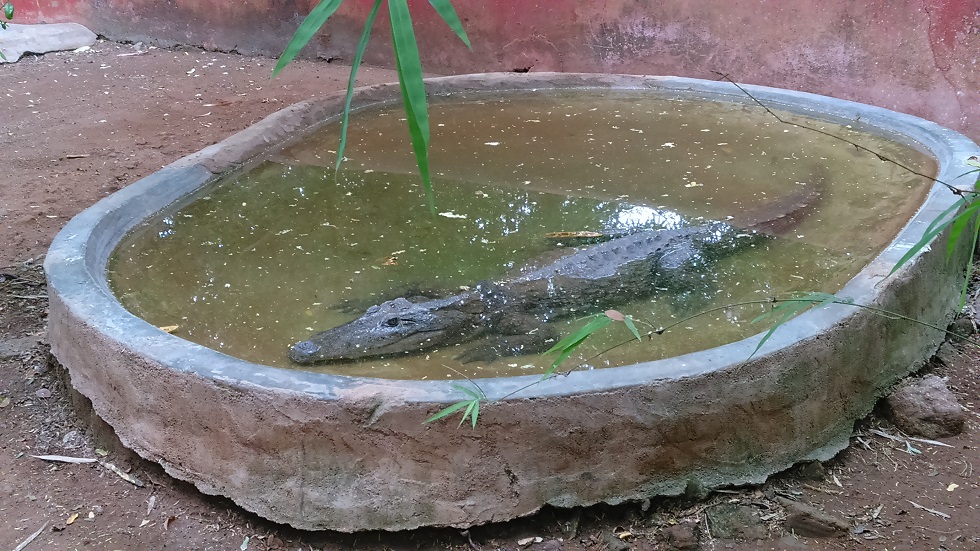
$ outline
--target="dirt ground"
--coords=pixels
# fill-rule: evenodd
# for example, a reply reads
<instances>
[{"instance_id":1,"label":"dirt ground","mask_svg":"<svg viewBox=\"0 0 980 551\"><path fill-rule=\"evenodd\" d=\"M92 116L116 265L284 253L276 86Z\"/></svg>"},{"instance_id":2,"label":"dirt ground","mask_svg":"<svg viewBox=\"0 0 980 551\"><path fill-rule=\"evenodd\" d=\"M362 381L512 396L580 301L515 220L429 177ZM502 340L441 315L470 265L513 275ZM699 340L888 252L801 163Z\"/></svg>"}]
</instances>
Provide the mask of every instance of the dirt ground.
<instances>
[{"instance_id":1,"label":"dirt ground","mask_svg":"<svg viewBox=\"0 0 980 551\"><path fill-rule=\"evenodd\" d=\"M455 549L603 550L648 549L864 549L875 550L980 549L980 417L975 408L980 390L979 351L962 345L948 345L926 370L942 375L970 414L965 432L938 445L906 440L885 420L872 416L857 425L850 447L831 462L798 467L759 487L739 488L695 499L674 499L572 510L547 509L528 519L470 529L354 534L300 532L264 521L223 499L206 496L91 432L86 416L77 414L59 368L49 358L45 341L46 295L40 262L55 233L69 218L99 199L181 157L216 142L286 105L345 86L348 67L322 62L297 62L277 80L269 79L274 60L196 50L162 50L100 41L87 52L50 54L0 66L0 390L0 548L36 550ZM803 537L804 529L787 523L786 499L811 505L845 523L849 530L822 537ZM725 508L748 512L729 540L720 537L726 528L706 517ZM366 67L361 73L364 84L395 80L391 71ZM46 461L32 456L47 454L99 459L96 463L76 464Z\"/></svg>"}]
</instances>

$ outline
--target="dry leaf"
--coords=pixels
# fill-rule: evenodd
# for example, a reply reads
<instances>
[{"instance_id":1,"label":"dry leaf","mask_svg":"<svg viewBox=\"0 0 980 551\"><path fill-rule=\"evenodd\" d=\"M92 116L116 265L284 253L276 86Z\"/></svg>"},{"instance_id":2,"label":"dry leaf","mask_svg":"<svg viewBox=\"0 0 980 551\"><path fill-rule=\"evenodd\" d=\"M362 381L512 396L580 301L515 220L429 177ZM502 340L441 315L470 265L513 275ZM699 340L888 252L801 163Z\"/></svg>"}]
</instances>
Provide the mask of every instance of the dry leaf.
<instances>
[{"instance_id":1,"label":"dry leaf","mask_svg":"<svg viewBox=\"0 0 980 551\"><path fill-rule=\"evenodd\" d=\"M591 231L560 231L556 232L550 232L545 234L545 237L551 239L574 238L594 238L603 237L602 233Z\"/></svg>"},{"instance_id":2,"label":"dry leaf","mask_svg":"<svg viewBox=\"0 0 980 551\"><path fill-rule=\"evenodd\" d=\"M633 536L634 535L630 532L628 531L624 531L617 534L616 533L617 537L621 540L624 540Z\"/></svg>"},{"instance_id":3,"label":"dry leaf","mask_svg":"<svg viewBox=\"0 0 980 551\"><path fill-rule=\"evenodd\" d=\"M151 522L149 519L145 519L143 520L142 520L139 526L141 528L145 526Z\"/></svg>"},{"instance_id":4,"label":"dry leaf","mask_svg":"<svg viewBox=\"0 0 980 551\"><path fill-rule=\"evenodd\" d=\"M167 530L169 529L169 525L176 520L176 516L172 515L166 518L164 522L164 529Z\"/></svg>"},{"instance_id":5,"label":"dry leaf","mask_svg":"<svg viewBox=\"0 0 980 551\"><path fill-rule=\"evenodd\" d=\"M620 312L616 310L607 310L604 312L606 316L615 321L625 321L625 315Z\"/></svg>"},{"instance_id":6,"label":"dry leaf","mask_svg":"<svg viewBox=\"0 0 980 551\"><path fill-rule=\"evenodd\" d=\"M12 400L8 397L2 397L4 398L0 398L0 408L4 408L9 406Z\"/></svg>"},{"instance_id":7,"label":"dry leaf","mask_svg":"<svg viewBox=\"0 0 980 551\"><path fill-rule=\"evenodd\" d=\"M66 522L66 525L70 525L74 523L78 518L79 517L79 513L73 513L73 514L69 516Z\"/></svg>"},{"instance_id":8,"label":"dry leaf","mask_svg":"<svg viewBox=\"0 0 980 551\"><path fill-rule=\"evenodd\" d=\"M948 485L946 489L948 492L952 492L953 491L959 487L959 485L955 483L952 483Z\"/></svg>"},{"instance_id":9,"label":"dry leaf","mask_svg":"<svg viewBox=\"0 0 980 551\"><path fill-rule=\"evenodd\" d=\"M169 334L173 334L175 332L179 329L179 325L170 325L168 326L163 326L157 327L161 330Z\"/></svg>"},{"instance_id":10,"label":"dry leaf","mask_svg":"<svg viewBox=\"0 0 980 551\"><path fill-rule=\"evenodd\" d=\"M138 487L142 487L145 485L135 477L123 471L111 463L104 462L101 464L111 471L124 480L133 484Z\"/></svg>"}]
</instances>

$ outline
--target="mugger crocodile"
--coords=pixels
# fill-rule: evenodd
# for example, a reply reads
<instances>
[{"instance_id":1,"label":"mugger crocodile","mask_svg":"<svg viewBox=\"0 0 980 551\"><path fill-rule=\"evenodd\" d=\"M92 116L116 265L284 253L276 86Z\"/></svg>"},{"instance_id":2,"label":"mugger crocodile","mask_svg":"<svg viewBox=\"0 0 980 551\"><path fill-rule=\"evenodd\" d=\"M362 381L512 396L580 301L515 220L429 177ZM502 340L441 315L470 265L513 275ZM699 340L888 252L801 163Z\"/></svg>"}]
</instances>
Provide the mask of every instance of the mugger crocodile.
<instances>
[{"instance_id":1,"label":"mugger crocodile","mask_svg":"<svg viewBox=\"0 0 980 551\"><path fill-rule=\"evenodd\" d=\"M557 341L557 331L546 321L608 308L661 292L688 293L709 275L707 268L722 258L755 246L797 226L815 207L822 193L823 178L792 195L765 205L757 214L742 216L738 226L722 222L673 229L642 231L579 249L561 258L510 280L481 282L466 291L437 299L397 298L369 308L360 318L317 334L289 347L290 360L302 364L420 353L440 347L455 345L483 338L482 342L456 357L463 362L491 361L497 357L541 353Z\"/></svg>"}]
</instances>

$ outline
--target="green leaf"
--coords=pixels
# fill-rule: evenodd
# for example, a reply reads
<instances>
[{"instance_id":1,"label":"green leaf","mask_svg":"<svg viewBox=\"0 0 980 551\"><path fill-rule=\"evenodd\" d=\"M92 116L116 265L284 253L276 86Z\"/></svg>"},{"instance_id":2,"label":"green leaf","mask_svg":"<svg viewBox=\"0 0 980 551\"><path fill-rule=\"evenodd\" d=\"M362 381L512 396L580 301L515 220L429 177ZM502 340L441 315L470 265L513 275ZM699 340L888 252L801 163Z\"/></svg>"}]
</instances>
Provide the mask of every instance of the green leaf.
<instances>
[{"instance_id":1,"label":"green leaf","mask_svg":"<svg viewBox=\"0 0 980 551\"><path fill-rule=\"evenodd\" d=\"M961 198L935 218L927 227L921 238L906 253L893 267L889 273L889 275L893 274L933 240L937 236L956 220L954 213L967 204L966 198Z\"/></svg>"},{"instance_id":2,"label":"green leaf","mask_svg":"<svg viewBox=\"0 0 980 551\"><path fill-rule=\"evenodd\" d=\"M952 224L947 244L947 258L951 257L955 249L956 244L960 236L974 217L980 207L980 201L974 200L968 208L958 214Z\"/></svg>"},{"instance_id":3,"label":"green leaf","mask_svg":"<svg viewBox=\"0 0 980 551\"><path fill-rule=\"evenodd\" d=\"M454 8L449 0L430 0L430 4L432 5L442 18L468 48L472 50L472 47L460 20Z\"/></svg>"},{"instance_id":4,"label":"green leaf","mask_svg":"<svg viewBox=\"0 0 980 551\"><path fill-rule=\"evenodd\" d=\"M574 343L580 342L599 329L609 325L613 320L604 314L599 314L587 324L575 332L565 337L544 353L547 354L552 354L565 349Z\"/></svg>"},{"instance_id":5,"label":"green leaf","mask_svg":"<svg viewBox=\"0 0 980 551\"><path fill-rule=\"evenodd\" d=\"M475 428L477 424L480 408L480 401L478 400L474 402L474 408L471 413L472 427Z\"/></svg>"},{"instance_id":6,"label":"green leaf","mask_svg":"<svg viewBox=\"0 0 980 551\"><path fill-rule=\"evenodd\" d=\"M751 323L756 323L779 314L778 318L773 327L769 329L757 345L750 356L754 356L772 336L778 328L801 312L811 307L818 308L837 302L850 303L853 299L840 299L832 294L820 292L810 292L798 297L781 300L779 304L770 311L755 318Z\"/></svg>"},{"instance_id":7,"label":"green leaf","mask_svg":"<svg viewBox=\"0 0 980 551\"><path fill-rule=\"evenodd\" d=\"M337 159L335 166L335 172L339 170L343 160L346 145L349 122L350 111L354 89L356 74L362 61L364 53L369 42L372 29L381 4L383 0L376 0L366 20L352 63L350 75L348 83L342 120L342 124L340 140Z\"/></svg>"},{"instance_id":8,"label":"green leaf","mask_svg":"<svg viewBox=\"0 0 980 551\"><path fill-rule=\"evenodd\" d=\"M457 402L441 410L425 421L425 423L429 423L444 418L461 409L466 408L462 416L458 428L465 422L467 418L471 419L473 428L475 428L479 414L480 406L480 402L487 398L477 386L478 392L458 384L452 384L451 386L456 389L469 396L469 399Z\"/></svg>"},{"instance_id":9,"label":"green leaf","mask_svg":"<svg viewBox=\"0 0 980 551\"><path fill-rule=\"evenodd\" d=\"M414 153L426 193L430 208L434 212L435 206L429 169L428 150L430 138L430 133L425 90L417 44L406 0L388 0L389 10L396 65Z\"/></svg>"},{"instance_id":10,"label":"green leaf","mask_svg":"<svg viewBox=\"0 0 980 551\"><path fill-rule=\"evenodd\" d=\"M959 305L959 310L962 310L966 304L967 295L970 284L974 266L971 257L971 259L966 262L966 276L963 282L961 289ZM977 251L978 239L980 239L980 226L974 226L972 243L970 251Z\"/></svg>"},{"instance_id":11,"label":"green leaf","mask_svg":"<svg viewBox=\"0 0 980 551\"><path fill-rule=\"evenodd\" d=\"M472 398L477 400L485 398L482 394L461 385L457 384L451 384L452 387L468 395Z\"/></svg>"},{"instance_id":12,"label":"green leaf","mask_svg":"<svg viewBox=\"0 0 980 551\"><path fill-rule=\"evenodd\" d=\"M441 410L426 420L425 423L429 423L446 417L459 410L467 406L471 403L471 400L465 400L453 404Z\"/></svg>"},{"instance_id":13,"label":"green leaf","mask_svg":"<svg viewBox=\"0 0 980 551\"><path fill-rule=\"evenodd\" d=\"M303 47L307 44L326 21L342 4L343 0L322 0L304 20L296 31L280 57L273 71L274 78L287 64L293 60Z\"/></svg>"},{"instance_id":14,"label":"green leaf","mask_svg":"<svg viewBox=\"0 0 980 551\"><path fill-rule=\"evenodd\" d=\"M14 7L12 3L8 2L3 6L4 17L5 16L7 20L12 20L14 13ZM6 28L5 24L3 28Z\"/></svg>"},{"instance_id":15,"label":"green leaf","mask_svg":"<svg viewBox=\"0 0 980 551\"><path fill-rule=\"evenodd\" d=\"M562 339L544 354L551 354L558 353L558 356L548 369L541 378L548 378L562 362L572 355L577 347L582 344L584 340L597 331L611 324L615 320L604 314L598 314L593 320L572 334Z\"/></svg>"},{"instance_id":16,"label":"green leaf","mask_svg":"<svg viewBox=\"0 0 980 551\"><path fill-rule=\"evenodd\" d=\"M638 340L642 340L639 332L634 323L631 315L626 315L624 321L624 322L636 338Z\"/></svg>"},{"instance_id":17,"label":"green leaf","mask_svg":"<svg viewBox=\"0 0 980 551\"><path fill-rule=\"evenodd\" d=\"M472 400L468 405L468 406L464 412L457 427L458 429L465 422L468 416L470 416L474 408L479 402L478 400Z\"/></svg>"}]
</instances>

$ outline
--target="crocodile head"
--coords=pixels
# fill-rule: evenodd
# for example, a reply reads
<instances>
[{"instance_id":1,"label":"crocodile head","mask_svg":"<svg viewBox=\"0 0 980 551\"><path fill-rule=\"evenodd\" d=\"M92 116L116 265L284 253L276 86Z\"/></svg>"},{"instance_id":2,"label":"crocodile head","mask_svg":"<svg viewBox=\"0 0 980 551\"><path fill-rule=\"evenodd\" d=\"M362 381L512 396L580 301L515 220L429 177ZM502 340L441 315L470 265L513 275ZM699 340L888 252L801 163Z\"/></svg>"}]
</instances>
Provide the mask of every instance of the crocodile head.
<instances>
[{"instance_id":1,"label":"crocodile head","mask_svg":"<svg viewBox=\"0 0 980 551\"><path fill-rule=\"evenodd\" d=\"M421 352L445 344L457 343L462 336L472 331L472 314L465 312L461 306L464 301L458 296L445 299L413 303L404 298L398 298L370 308L359 318L348 323L317 334L307 340L296 343L290 347L289 356L293 362L304 364Z\"/></svg>"}]
</instances>

